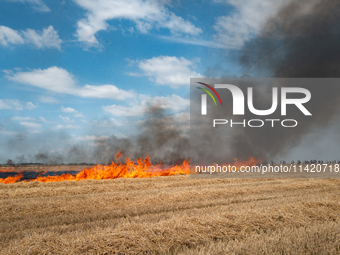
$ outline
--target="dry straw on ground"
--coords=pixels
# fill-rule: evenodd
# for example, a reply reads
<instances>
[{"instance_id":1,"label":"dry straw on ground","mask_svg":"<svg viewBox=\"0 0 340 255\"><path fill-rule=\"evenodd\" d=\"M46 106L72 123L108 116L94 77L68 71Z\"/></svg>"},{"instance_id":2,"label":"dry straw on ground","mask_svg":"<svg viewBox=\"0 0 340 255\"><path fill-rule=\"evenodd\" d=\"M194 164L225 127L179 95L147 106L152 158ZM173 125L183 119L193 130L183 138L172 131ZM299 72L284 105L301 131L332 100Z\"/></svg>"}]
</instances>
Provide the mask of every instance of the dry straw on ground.
<instances>
[{"instance_id":1,"label":"dry straw on ground","mask_svg":"<svg viewBox=\"0 0 340 255\"><path fill-rule=\"evenodd\" d=\"M336 179L192 179L188 176L173 176L138 179L90 180L75 182L41 183L37 182L0 185L0 254L340 254L340 205L339 201L340 189L340 180Z\"/></svg>"}]
</instances>

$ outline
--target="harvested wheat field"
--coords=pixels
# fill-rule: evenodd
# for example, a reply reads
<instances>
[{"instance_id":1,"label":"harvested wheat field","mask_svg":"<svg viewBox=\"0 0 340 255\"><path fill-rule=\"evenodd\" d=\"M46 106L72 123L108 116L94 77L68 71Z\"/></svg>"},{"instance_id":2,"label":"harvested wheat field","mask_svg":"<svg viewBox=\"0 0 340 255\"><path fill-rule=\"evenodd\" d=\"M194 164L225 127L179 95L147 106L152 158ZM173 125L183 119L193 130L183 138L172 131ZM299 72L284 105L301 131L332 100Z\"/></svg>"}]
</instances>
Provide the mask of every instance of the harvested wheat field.
<instances>
[{"instance_id":1,"label":"harvested wheat field","mask_svg":"<svg viewBox=\"0 0 340 255\"><path fill-rule=\"evenodd\" d=\"M0 254L340 254L340 179L193 179L186 175L164 177L100 180L68 181L47 183L35 182L8 184L0 184L0 224Z\"/></svg>"}]
</instances>

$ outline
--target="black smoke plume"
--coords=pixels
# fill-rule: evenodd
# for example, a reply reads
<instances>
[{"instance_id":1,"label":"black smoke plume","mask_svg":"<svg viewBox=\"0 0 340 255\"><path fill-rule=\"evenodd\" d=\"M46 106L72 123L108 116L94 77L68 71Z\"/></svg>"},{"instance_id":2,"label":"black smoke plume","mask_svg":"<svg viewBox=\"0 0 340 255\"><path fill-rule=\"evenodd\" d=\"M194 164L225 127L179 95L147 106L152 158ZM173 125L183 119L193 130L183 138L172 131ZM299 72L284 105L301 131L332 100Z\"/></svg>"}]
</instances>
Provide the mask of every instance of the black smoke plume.
<instances>
[{"instance_id":1,"label":"black smoke plume","mask_svg":"<svg viewBox=\"0 0 340 255\"><path fill-rule=\"evenodd\" d=\"M336 0L318 0L308 1L294 0L288 2L278 11L276 15L267 20L257 37L247 42L243 48L239 61L245 70L242 78L260 77L273 78L335 78L340 76L340 2ZM265 127L258 129L249 128L229 130L227 139L220 134L220 141L214 141L215 147L222 143L219 155L211 153L206 149L201 152L212 161L220 161L221 156L226 161L231 161L235 158L246 159L250 156L271 160L279 155L284 155L293 148L299 145L304 138L313 131L319 133L323 132L339 114L340 104L340 86L328 86L319 82L315 79L310 79L307 88L312 92L312 98L316 96L317 100L311 100L307 107L314 116L300 122L293 133L290 129ZM271 97L267 101L263 96L264 88L257 88L254 83L254 104L257 109L268 109L271 104ZM284 79L277 79L275 87L290 86ZM229 79L230 83L237 85L245 91L249 84L234 84L235 80ZM247 112L240 119L254 119L254 115ZM221 109L214 117L221 118L225 109ZM278 111L270 118L282 119ZM289 118L299 118L299 112L294 112ZM201 140L212 142L212 136L208 136ZM209 146L198 142L200 149ZM227 109L232 107L231 102L227 102ZM211 131L211 126L206 129ZM312 158L319 155L311 155ZM219 132L216 128L214 132Z\"/></svg>"},{"instance_id":2,"label":"black smoke plume","mask_svg":"<svg viewBox=\"0 0 340 255\"><path fill-rule=\"evenodd\" d=\"M245 73L245 75L261 76L266 73L275 78L333 78L340 77L340 6L340 2L335 0L318 0L308 1L295 0L289 2L280 9L275 17L268 20L260 33L260 37L247 43L243 49L244 53L240 59L241 62L250 73ZM271 158L298 145L311 130L316 130L321 133L339 113L339 106L340 86L328 86L312 79L307 87L318 100L312 100L308 107L313 114L313 118L308 121L302 122L294 129L294 133L288 132L272 132L265 130L266 143L261 147L264 151L259 153ZM256 144L261 144L258 138L250 135L246 138L251 149L258 151ZM236 148L240 153L245 148Z\"/></svg>"}]
</instances>

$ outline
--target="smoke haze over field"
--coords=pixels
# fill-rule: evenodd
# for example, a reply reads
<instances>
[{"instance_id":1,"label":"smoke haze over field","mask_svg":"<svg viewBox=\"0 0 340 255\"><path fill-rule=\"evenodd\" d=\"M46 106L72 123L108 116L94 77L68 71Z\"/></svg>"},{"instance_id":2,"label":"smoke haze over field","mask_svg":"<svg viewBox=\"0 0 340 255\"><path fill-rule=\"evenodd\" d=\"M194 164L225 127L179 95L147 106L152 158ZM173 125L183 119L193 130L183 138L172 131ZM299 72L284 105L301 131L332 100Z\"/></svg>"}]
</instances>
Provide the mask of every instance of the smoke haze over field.
<instances>
[{"instance_id":1,"label":"smoke haze over field","mask_svg":"<svg viewBox=\"0 0 340 255\"><path fill-rule=\"evenodd\" d=\"M189 158L188 114L184 113L176 115L167 115L165 110L160 107L153 106L146 109L144 119L137 124L139 132L126 138L114 136L109 137L105 136L99 137L94 137L92 146L79 144L71 145L71 149L66 149L62 151L54 151L50 152L53 148L53 144L43 146L38 153L26 153L14 159L14 163L22 163L37 162L47 164L76 163L109 163L115 160L115 154L120 152L125 156L135 159L149 155L154 162L158 162L162 161L166 163L170 162L173 163ZM29 141L22 137L18 137L15 139L11 139L8 145L13 150L18 151L22 150L26 152L32 141ZM65 140L65 148L67 145L66 140L70 137L61 134L59 138ZM51 137L45 136L40 138L51 141Z\"/></svg>"},{"instance_id":2,"label":"smoke haze over field","mask_svg":"<svg viewBox=\"0 0 340 255\"><path fill-rule=\"evenodd\" d=\"M188 114L181 114L178 116L166 116L164 110L164 109L154 106L147 109L144 119L139 124L140 132L134 136L126 138L121 138L113 137L101 143L95 150L94 157L102 162L113 161L115 153L121 151L123 155L130 155L135 159L149 155L153 161L173 162L182 161L189 157L188 119Z\"/></svg>"}]
</instances>

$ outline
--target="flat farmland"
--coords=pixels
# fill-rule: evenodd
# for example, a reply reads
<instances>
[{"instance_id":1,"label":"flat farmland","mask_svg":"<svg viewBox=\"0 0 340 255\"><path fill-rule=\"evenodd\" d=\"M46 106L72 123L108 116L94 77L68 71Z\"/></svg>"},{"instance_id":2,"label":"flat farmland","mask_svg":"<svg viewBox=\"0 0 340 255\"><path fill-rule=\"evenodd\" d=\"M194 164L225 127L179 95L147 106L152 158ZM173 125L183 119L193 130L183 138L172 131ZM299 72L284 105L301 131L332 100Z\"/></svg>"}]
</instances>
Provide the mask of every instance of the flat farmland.
<instances>
[{"instance_id":1,"label":"flat farmland","mask_svg":"<svg viewBox=\"0 0 340 255\"><path fill-rule=\"evenodd\" d=\"M35 182L8 184L0 184L0 254L340 254L340 179L196 179L186 175L163 177L103 180L66 181L50 183Z\"/></svg>"}]
</instances>

